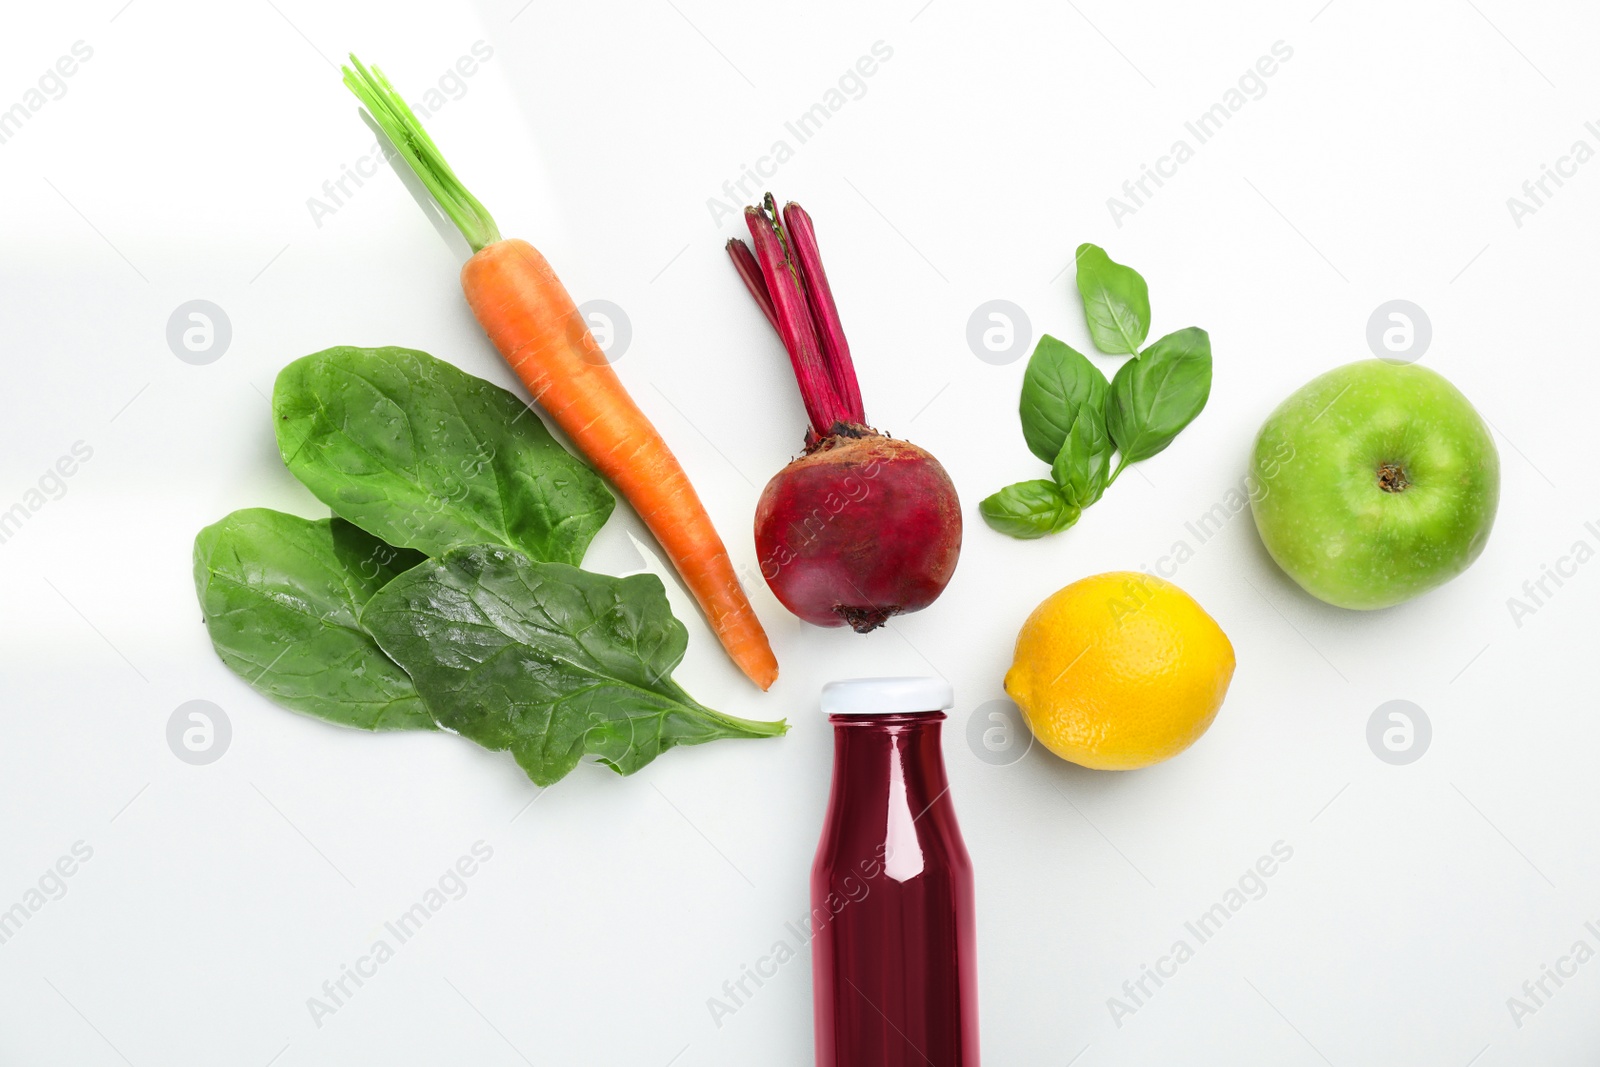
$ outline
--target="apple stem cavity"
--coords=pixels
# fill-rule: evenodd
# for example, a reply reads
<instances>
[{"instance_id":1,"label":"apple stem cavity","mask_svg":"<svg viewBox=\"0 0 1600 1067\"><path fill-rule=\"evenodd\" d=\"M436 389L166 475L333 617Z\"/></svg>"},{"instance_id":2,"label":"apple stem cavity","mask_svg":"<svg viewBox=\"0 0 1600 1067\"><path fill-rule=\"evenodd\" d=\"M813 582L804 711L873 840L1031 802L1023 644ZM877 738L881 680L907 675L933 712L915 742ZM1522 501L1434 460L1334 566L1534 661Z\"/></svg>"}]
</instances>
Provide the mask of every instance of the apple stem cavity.
<instances>
[{"instance_id":1,"label":"apple stem cavity","mask_svg":"<svg viewBox=\"0 0 1600 1067\"><path fill-rule=\"evenodd\" d=\"M1384 491L1392 493L1402 492L1412 484L1407 477L1404 467L1395 463L1385 462L1378 467L1377 476L1380 488Z\"/></svg>"}]
</instances>

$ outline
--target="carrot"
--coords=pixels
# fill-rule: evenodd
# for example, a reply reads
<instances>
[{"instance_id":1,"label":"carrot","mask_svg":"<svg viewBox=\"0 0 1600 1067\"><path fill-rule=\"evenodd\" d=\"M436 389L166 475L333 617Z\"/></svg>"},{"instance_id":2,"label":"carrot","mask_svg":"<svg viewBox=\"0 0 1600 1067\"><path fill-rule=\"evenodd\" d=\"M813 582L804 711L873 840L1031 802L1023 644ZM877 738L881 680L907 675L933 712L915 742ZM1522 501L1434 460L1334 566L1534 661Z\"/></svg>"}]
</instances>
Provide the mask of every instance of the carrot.
<instances>
[{"instance_id":1,"label":"carrot","mask_svg":"<svg viewBox=\"0 0 1600 1067\"><path fill-rule=\"evenodd\" d=\"M774 682L779 670L766 635L736 577L729 555L684 471L663 439L626 391L567 292L544 257L523 239L502 239L493 218L456 177L410 108L376 67L368 69L351 54L353 69L343 68L344 79L475 252L461 270L461 283L471 309L495 346L532 395L594 466L616 486L658 540L734 663L763 690Z\"/></svg>"}]
</instances>

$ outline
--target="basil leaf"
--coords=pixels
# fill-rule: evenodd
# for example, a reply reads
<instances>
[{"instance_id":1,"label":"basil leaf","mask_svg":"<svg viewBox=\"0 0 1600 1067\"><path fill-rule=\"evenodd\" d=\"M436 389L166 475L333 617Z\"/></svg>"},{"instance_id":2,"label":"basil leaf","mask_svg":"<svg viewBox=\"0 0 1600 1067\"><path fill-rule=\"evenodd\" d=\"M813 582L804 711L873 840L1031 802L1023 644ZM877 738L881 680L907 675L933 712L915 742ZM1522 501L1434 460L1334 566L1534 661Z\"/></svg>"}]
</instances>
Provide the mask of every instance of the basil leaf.
<instances>
[{"instance_id":1,"label":"basil leaf","mask_svg":"<svg viewBox=\"0 0 1600 1067\"><path fill-rule=\"evenodd\" d=\"M1168 335L1153 343L1138 359L1128 361L1118 371L1111 385L1106 424L1125 464L1146 459L1162 451L1204 408L1211 387L1212 361L1208 333L1193 327Z\"/></svg>"},{"instance_id":2,"label":"basil leaf","mask_svg":"<svg viewBox=\"0 0 1600 1067\"><path fill-rule=\"evenodd\" d=\"M1108 386L1105 376L1087 357L1050 335L1042 335L1031 357L1024 375L1020 404L1021 424L1029 449L1045 463L1051 463L1060 452L1080 408L1085 403L1102 410Z\"/></svg>"},{"instance_id":3,"label":"basil leaf","mask_svg":"<svg viewBox=\"0 0 1600 1067\"><path fill-rule=\"evenodd\" d=\"M986 522L997 531L1019 539L1035 539L1067 528L1077 521L1082 509L1069 503L1054 483L1047 480L1033 480L1010 485L980 502L979 509Z\"/></svg>"},{"instance_id":4,"label":"basil leaf","mask_svg":"<svg viewBox=\"0 0 1600 1067\"><path fill-rule=\"evenodd\" d=\"M421 352L405 349L336 347L294 361L278 375L272 404L280 452L291 472L336 513L387 542L436 555L463 544L496 543L515 547L543 560L577 563L615 504L600 477L558 444L537 416L515 395Z\"/></svg>"},{"instance_id":5,"label":"basil leaf","mask_svg":"<svg viewBox=\"0 0 1600 1067\"><path fill-rule=\"evenodd\" d=\"M1134 269L1113 262L1102 248L1092 244L1083 244L1076 250L1077 286L1082 299L1089 330L1096 347L1104 354L1137 354L1148 333L1151 315L1146 282Z\"/></svg>"},{"instance_id":6,"label":"basil leaf","mask_svg":"<svg viewBox=\"0 0 1600 1067\"><path fill-rule=\"evenodd\" d=\"M1066 442L1052 465L1052 476L1067 502L1081 509L1090 506L1098 500L1106 487L1113 447L1105 426L1104 412L1086 403L1080 407Z\"/></svg>"},{"instance_id":7,"label":"basil leaf","mask_svg":"<svg viewBox=\"0 0 1600 1067\"><path fill-rule=\"evenodd\" d=\"M367 604L361 619L386 652L408 671L441 726L494 750L509 750L535 784L548 785L568 774L587 752L623 775L638 770L668 748L725 738L778 736L786 731L785 723L753 722L718 714L695 701L669 677L683 656L688 635L672 615L660 579L646 573L620 578L593 574L562 564L536 562L513 550L482 544L453 550L396 578Z\"/></svg>"},{"instance_id":8,"label":"basil leaf","mask_svg":"<svg viewBox=\"0 0 1600 1067\"><path fill-rule=\"evenodd\" d=\"M235 512L198 533L194 549L194 578L206 626L220 659L252 687L284 706L342 725L371 730L434 729L434 723L407 674L383 652L358 622L361 607L385 582L424 559L418 552L391 547L341 519L313 521L258 507Z\"/></svg>"}]
</instances>

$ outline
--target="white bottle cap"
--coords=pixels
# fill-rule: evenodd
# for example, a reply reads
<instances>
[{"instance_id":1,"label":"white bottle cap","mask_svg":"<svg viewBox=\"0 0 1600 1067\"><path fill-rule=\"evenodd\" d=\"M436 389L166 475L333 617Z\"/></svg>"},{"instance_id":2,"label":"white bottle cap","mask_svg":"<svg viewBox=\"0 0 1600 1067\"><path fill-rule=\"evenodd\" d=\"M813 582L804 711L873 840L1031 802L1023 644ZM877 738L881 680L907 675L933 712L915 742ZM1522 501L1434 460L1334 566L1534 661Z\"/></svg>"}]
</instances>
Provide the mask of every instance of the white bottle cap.
<instances>
[{"instance_id":1,"label":"white bottle cap","mask_svg":"<svg viewBox=\"0 0 1600 1067\"><path fill-rule=\"evenodd\" d=\"M822 688L820 701L822 713L830 715L868 715L899 714L951 709L954 705L953 688L947 680L931 677L881 677L849 679L830 682Z\"/></svg>"}]
</instances>

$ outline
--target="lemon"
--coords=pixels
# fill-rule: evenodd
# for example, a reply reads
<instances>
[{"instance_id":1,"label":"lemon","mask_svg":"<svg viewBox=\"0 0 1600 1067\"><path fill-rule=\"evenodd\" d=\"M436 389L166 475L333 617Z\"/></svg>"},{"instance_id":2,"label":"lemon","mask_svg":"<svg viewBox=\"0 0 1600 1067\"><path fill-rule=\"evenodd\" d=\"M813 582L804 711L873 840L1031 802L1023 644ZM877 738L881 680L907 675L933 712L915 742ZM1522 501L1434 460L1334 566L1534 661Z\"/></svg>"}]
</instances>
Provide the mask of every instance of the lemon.
<instances>
[{"instance_id":1,"label":"lemon","mask_svg":"<svg viewBox=\"0 0 1600 1067\"><path fill-rule=\"evenodd\" d=\"M1022 626L1004 686L1023 712L1036 738L1058 757L1095 769L1134 769L1163 761L1185 750L1207 730L1222 703L1235 669L1235 652L1221 628L1191 597L1170 582L1140 572L1111 572L1082 579L1058 591L1038 606Z\"/></svg>"}]
</instances>

